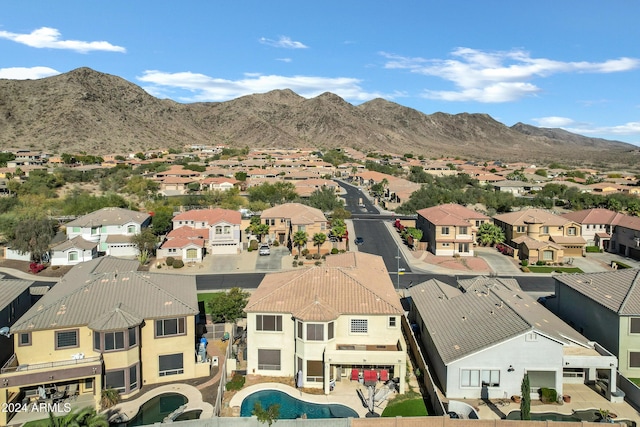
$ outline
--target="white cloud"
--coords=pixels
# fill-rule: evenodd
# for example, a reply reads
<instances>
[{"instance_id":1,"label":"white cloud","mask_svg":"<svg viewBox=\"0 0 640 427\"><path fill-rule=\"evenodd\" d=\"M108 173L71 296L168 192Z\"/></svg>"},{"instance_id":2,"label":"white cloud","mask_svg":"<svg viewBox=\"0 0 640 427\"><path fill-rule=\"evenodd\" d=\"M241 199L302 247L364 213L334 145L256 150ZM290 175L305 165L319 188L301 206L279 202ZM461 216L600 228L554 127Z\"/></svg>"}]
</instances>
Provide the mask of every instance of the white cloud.
<instances>
[{"instance_id":1,"label":"white cloud","mask_svg":"<svg viewBox=\"0 0 640 427\"><path fill-rule=\"evenodd\" d=\"M39 66L30 68L22 67L0 68L0 79L26 80L29 79L38 79L51 76L61 74L57 70L47 67L43 67Z\"/></svg>"},{"instance_id":2,"label":"white cloud","mask_svg":"<svg viewBox=\"0 0 640 427\"><path fill-rule=\"evenodd\" d=\"M395 95L386 95L364 91L360 86L361 80L355 78L341 77L297 76L262 75L253 73L245 75L243 79L237 80L231 80L211 77L203 74L188 72L169 73L153 70L148 70L136 78L140 81L151 85L144 88L156 97L168 97L186 102L224 101L255 93L263 93L273 90L287 88L306 98L311 98L326 92L332 92L347 100L362 102L378 97L393 98ZM175 97L176 91L186 91L191 92L193 96L183 96Z\"/></svg>"},{"instance_id":3,"label":"white cloud","mask_svg":"<svg viewBox=\"0 0 640 427\"><path fill-rule=\"evenodd\" d=\"M270 39L263 37L259 38L259 43L279 48L296 49L304 49L309 47L300 42L291 40L291 38L286 36L282 36L277 40Z\"/></svg>"},{"instance_id":4,"label":"white cloud","mask_svg":"<svg viewBox=\"0 0 640 427\"><path fill-rule=\"evenodd\" d=\"M534 118L533 121L542 127L553 128L570 126L576 123L573 119L567 118L566 117L550 116L551 117Z\"/></svg>"},{"instance_id":5,"label":"white cloud","mask_svg":"<svg viewBox=\"0 0 640 427\"><path fill-rule=\"evenodd\" d=\"M452 59L429 59L417 57L405 57L384 52L380 54L387 59L385 69L405 69L414 73L437 77L453 83L457 90L451 91L426 90L424 94L426 98L453 101L474 101L487 103L508 102L538 93L542 90L530 81L536 78L542 78L561 73L607 73L628 71L640 67L640 59L626 57L599 62L565 62L542 58L532 58L528 52L520 50L489 52L468 48L457 48L451 53Z\"/></svg>"},{"instance_id":6,"label":"white cloud","mask_svg":"<svg viewBox=\"0 0 640 427\"><path fill-rule=\"evenodd\" d=\"M552 116L532 119L538 126L552 128L561 128L570 132L585 135L595 135L593 136L603 135L606 137L615 137L615 135L623 136L628 135L636 135L640 136L640 122L628 122L620 125L608 126L596 126L591 123L579 122L573 119L564 117Z\"/></svg>"},{"instance_id":7,"label":"white cloud","mask_svg":"<svg viewBox=\"0 0 640 427\"><path fill-rule=\"evenodd\" d=\"M42 27L27 34L21 34L4 31L0 31L0 37L35 48L47 48L71 50L81 53L86 53L92 51L126 52L125 47L116 46L104 41L94 41L90 42L75 40L60 40L61 33L56 29L48 27Z\"/></svg>"},{"instance_id":8,"label":"white cloud","mask_svg":"<svg viewBox=\"0 0 640 427\"><path fill-rule=\"evenodd\" d=\"M290 58L276 58L277 61L279 61L287 63L291 63L292 61L292 59Z\"/></svg>"}]
</instances>

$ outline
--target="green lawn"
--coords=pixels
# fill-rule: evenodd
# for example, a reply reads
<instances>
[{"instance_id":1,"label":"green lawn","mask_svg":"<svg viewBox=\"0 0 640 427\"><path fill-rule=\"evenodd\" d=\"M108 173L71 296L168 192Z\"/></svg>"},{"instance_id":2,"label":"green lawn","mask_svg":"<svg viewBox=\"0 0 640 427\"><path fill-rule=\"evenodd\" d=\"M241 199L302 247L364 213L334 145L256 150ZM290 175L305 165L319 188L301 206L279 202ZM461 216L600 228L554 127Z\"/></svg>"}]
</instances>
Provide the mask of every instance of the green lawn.
<instances>
[{"instance_id":1,"label":"green lawn","mask_svg":"<svg viewBox=\"0 0 640 427\"><path fill-rule=\"evenodd\" d=\"M632 382L637 386L640 387L640 378L627 378Z\"/></svg>"},{"instance_id":2,"label":"green lawn","mask_svg":"<svg viewBox=\"0 0 640 427\"><path fill-rule=\"evenodd\" d=\"M211 293L198 293L198 302L204 301L205 303L211 300L218 298L226 293L222 292L213 292Z\"/></svg>"},{"instance_id":3,"label":"green lawn","mask_svg":"<svg viewBox=\"0 0 640 427\"><path fill-rule=\"evenodd\" d=\"M419 393L413 392L410 391L404 395L398 395L388 403L381 416L384 417L392 417L401 416L405 417L420 416L428 416L427 410L422 397Z\"/></svg>"},{"instance_id":4,"label":"green lawn","mask_svg":"<svg viewBox=\"0 0 640 427\"><path fill-rule=\"evenodd\" d=\"M50 421L48 417L46 418L41 420L37 420L26 422L28 423L23 424L23 427L50 427Z\"/></svg>"},{"instance_id":5,"label":"green lawn","mask_svg":"<svg viewBox=\"0 0 640 427\"><path fill-rule=\"evenodd\" d=\"M541 266L531 266L531 264L528 268L530 272L537 273L550 273L554 272L573 273L582 273L583 271L579 268L575 267Z\"/></svg>"}]
</instances>

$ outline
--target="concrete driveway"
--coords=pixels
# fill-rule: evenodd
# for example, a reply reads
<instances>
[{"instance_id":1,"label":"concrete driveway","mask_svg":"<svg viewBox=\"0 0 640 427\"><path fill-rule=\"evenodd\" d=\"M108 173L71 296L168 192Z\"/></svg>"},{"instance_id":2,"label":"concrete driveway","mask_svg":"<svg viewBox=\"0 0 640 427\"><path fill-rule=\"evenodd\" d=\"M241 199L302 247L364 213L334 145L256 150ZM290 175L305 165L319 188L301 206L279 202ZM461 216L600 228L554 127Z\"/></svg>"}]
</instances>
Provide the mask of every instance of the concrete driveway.
<instances>
[{"instance_id":1,"label":"concrete driveway","mask_svg":"<svg viewBox=\"0 0 640 427\"><path fill-rule=\"evenodd\" d=\"M258 251L245 251L239 254L227 255L221 255L207 254L203 263L208 266L203 270L198 271L199 274L213 273L252 272L267 272L280 271L282 267L283 258L290 255L289 251L285 246L275 247L271 246L270 256L259 256Z\"/></svg>"},{"instance_id":2,"label":"concrete driveway","mask_svg":"<svg viewBox=\"0 0 640 427\"><path fill-rule=\"evenodd\" d=\"M493 272L501 275L518 274L522 274L522 272L516 263L516 260L500 253L495 248L489 247L476 247L474 250L477 256L485 260Z\"/></svg>"}]
</instances>

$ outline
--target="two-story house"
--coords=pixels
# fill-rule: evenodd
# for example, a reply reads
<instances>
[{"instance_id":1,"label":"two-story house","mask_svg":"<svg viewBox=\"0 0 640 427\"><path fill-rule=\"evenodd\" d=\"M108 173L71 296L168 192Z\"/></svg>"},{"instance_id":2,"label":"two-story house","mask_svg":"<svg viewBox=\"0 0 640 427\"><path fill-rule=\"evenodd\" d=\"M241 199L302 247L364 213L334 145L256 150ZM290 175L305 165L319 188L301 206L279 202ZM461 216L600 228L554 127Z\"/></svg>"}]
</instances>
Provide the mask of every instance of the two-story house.
<instances>
[{"instance_id":1,"label":"two-story house","mask_svg":"<svg viewBox=\"0 0 640 427\"><path fill-rule=\"evenodd\" d=\"M13 339L10 335L10 328L31 306L30 286L35 282L21 279L9 279L0 274L0 364L4 364L9 359L13 353Z\"/></svg>"},{"instance_id":2,"label":"two-story house","mask_svg":"<svg viewBox=\"0 0 640 427\"><path fill-rule=\"evenodd\" d=\"M298 231L303 231L307 233L310 240L315 233L328 233L328 229L326 217L319 209L298 203L287 203L264 210L260 216L262 223L269 225L269 233L268 237L270 241L277 241L281 244L286 244L291 241L294 233Z\"/></svg>"},{"instance_id":3,"label":"two-story house","mask_svg":"<svg viewBox=\"0 0 640 427\"><path fill-rule=\"evenodd\" d=\"M414 333L429 357L430 366L447 398L479 398L490 399L521 395L521 384L525 372L529 376L532 398L537 399L540 387L553 388L562 396L564 384L568 382L582 383L596 379L597 373L614 378L609 383L608 396L617 395L615 379L617 359L603 347L587 339L551 313L520 289L516 280L486 277L458 280L458 288L433 279L409 288L411 305L410 320L415 325Z\"/></svg>"},{"instance_id":4,"label":"two-story house","mask_svg":"<svg viewBox=\"0 0 640 427\"><path fill-rule=\"evenodd\" d=\"M505 236L505 242L518 251L518 257L522 260L526 259L532 263L539 261L554 263L561 262L566 257L582 256L586 242L581 235L581 225L577 222L541 209L528 209L524 210L497 215L493 217L494 224L501 228Z\"/></svg>"},{"instance_id":5,"label":"two-story house","mask_svg":"<svg viewBox=\"0 0 640 427\"><path fill-rule=\"evenodd\" d=\"M619 359L619 370L624 376L636 378L640 377L640 269L624 269L615 271L554 276L557 314L570 325L589 338L599 342Z\"/></svg>"},{"instance_id":6,"label":"two-story house","mask_svg":"<svg viewBox=\"0 0 640 427\"><path fill-rule=\"evenodd\" d=\"M208 238L206 244L207 249L213 254L236 254L242 250L241 241L241 212L232 210L219 208L212 209L199 209L183 212L175 216L172 221L174 230L187 226L197 230L204 229L208 230Z\"/></svg>"},{"instance_id":7,"label":"two-story house","mask_svg":"<svg viewBox=\"0 0 640 427\"><path fill-rule=\"evenodd\" d=\"M640 218L628 215L624 215L620 217L615 225L609 249L609 252L617 253L640 261Z\"/></svg>"},{"instance_id":8,"label":"two-story house","mask_svg":"<svg viewBox=\"0 0 640 427\"><path fill-rule=\"evenodd\" d=\"M72 240L79 236L87 242L97 243L99 252L118 257L132 257L138 255L138 249L131 241L131 237L138 234L150 225L152 217L148 213L115 207L106 207L75 219L65 225L68 240ZM80 256L80 251L65 252L68 264L77 263ZM80 249L84 249L85 245Z\"/></svg>"},{"instance_id":9,"label":"two-story house","mask_svg":"<svg viewBox=\"0 0 640 427\"><path fill-rule=\"evenodd\" d=\"M597 246L604 251L608 251L614 228L617 223L624 215L620 213L606 209L600 208L582 210L570 212L561 215L562 217L580 224L581 226L581 234L589 246Z\"/></svg>"},{"instance_id":10,"label":"two-story house","mask_svg":"<svg viewBox=\"0 0 640 427\"><path fill-rule=\"evenodd\" d=\"M15 352L0 370L0 405L7 403L27 403L39 387L70 387L79 395L77 399L96 406L100 400L102 390L110 388L120 392L121 397L126 398L137 394L142 386L206 376L210 371L210 366L196 357L196 316L198 311L195 277L152 273L137 271L138 261L103 257L75 266L47 293L10 328L14 338ZM0 415L0 425L6 425L13 413L4 410Z\"/></svg>"},{"instance_id":11,"label":"two-story house","mask_svg":"<svg viewBox=\"0 0 640 427\"><path fill-rule=\"evenodd\" d=\"M332 381L348 381L354 373L373 369L386 372L400 379L400 393L405 391L406 349L400 323L403 309L390 279L382 258L370 254L349 252L327 258L326 266L277 273L267 274L250 298L245 310L247 314L247 372L256 375L291 377L297 374L303 387L320 388L328 395Z\"/></svg>"},{"instance_id":12,"label":"two-story house","mask_svg":"<svg viewBox=\"0 0 640 427\"><path fill-rule=\"evenodd\" d=\"M460 205L456 204L444 204L417 211L416 228L422 230L423 234L422 240L427 242L427 250L438 256L450 256L454 255L467 256L473 256L477 230L483 223L492 221L489 217Z\"/></svg>"}]
</instances>

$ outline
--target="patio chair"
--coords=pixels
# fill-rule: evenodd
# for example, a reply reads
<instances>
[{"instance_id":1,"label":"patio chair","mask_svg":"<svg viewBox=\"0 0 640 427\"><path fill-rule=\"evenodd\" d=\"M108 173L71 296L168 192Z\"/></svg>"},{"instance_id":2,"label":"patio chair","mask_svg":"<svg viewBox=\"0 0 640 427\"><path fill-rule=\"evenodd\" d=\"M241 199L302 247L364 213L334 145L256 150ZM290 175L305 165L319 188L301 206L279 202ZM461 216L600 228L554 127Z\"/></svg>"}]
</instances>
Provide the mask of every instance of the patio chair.
<instances>
[{"instance_id":1,"label":"patio chair","mask_svg":"<svg viewBox=\"0 0 640 427\"><path fill-rule=\"evenodd\" d=\"M352 369L351 374L351 381L359 381L359 370L357 369Z\"/></svg>"},{"instance_id":2,"label":"patio chair","mask_svg":"<svg viewBox=\"0 0 640 427\"><path fill-rule=\"evenodd\" d=\"M382 369L380 372L380 381L385 382L387 382L389 379L389 371L385 369Z\"/></svg>"},{"instance_id":3,"label":"patio chair","mask_svg":"<svg viewBox=\"0 0 640 427\"><path fill-rule=\"evenodd\" d=\"M75 399L78 393L78 383L73 383L66 386L66 388L65 393L67 398L71 399Z\"/></svg>"}]
</instances>

